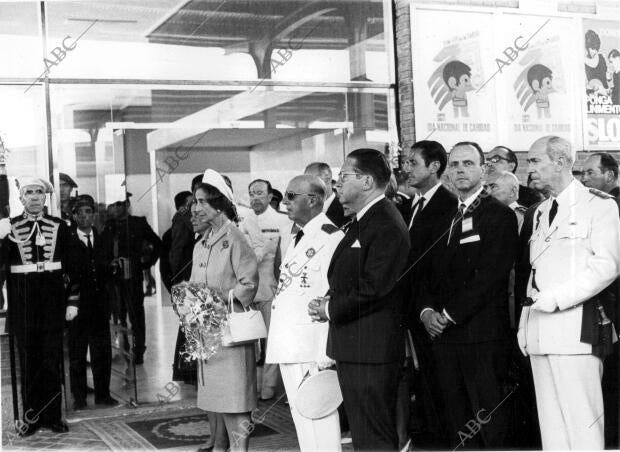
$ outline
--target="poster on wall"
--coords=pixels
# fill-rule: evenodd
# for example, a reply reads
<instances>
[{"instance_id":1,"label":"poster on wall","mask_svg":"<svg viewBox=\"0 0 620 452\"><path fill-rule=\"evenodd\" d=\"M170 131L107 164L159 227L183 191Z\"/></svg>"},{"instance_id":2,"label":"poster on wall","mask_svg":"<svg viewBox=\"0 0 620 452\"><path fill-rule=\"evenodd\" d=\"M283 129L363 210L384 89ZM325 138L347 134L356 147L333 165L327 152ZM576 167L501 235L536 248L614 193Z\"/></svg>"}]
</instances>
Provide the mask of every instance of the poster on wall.
<instances>
[{"instance_id":1,"label":"poster on wall","mask_svg":"<svg viewBox=\"0 0 620 452\"><path fill-rule=\"evenodd\" d=\"M584 39L584 60L585 80L586 123L585 127L586 141L589 150L600 149L620 149L620 22L584 19L583 23Z\"/></svg>"},{"instance_id":2,"label":"poster on wall","mask_svg":"<svg viewBox=\"0 0 620 452\"><path fill-rule=\"evenodd\" d=\"M499 112L500 136L510 148L520 151L527 150L534 141L544 135L553 134L567 139L572 142L576 139L580 140L576 133L576 124L578 116L577 90L571 64L571 48L565 44L571 40L571 19L555 17L504 15L502 20L503 44L509 43L511 49L495 60L502 71L496 76L500 93L499 99L505 99Z\"/></svg>"},{"instance_id":3,"label":"poster on wall","mask_svg":"<svg viewBox=\"0 0 620 452\"><path fill-rule=\"evenodd\" d=\"M413 77L415 112L416 140L433 139L443 144L447 149L459 141L477 141L485 151L496 145L497 131L494 86L492 65L493 59L490 48L492 40L492 13L462 12L416 9L412 15Z\"/></svg>"}]
</instances>

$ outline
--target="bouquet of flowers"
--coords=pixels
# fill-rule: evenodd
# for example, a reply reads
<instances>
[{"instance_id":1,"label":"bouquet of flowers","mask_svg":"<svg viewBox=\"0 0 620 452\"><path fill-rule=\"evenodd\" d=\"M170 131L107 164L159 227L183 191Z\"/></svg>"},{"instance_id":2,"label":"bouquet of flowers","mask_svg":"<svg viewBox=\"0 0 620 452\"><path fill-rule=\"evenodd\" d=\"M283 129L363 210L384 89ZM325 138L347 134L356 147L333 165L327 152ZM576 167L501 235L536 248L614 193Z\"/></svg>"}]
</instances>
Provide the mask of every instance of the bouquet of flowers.
<instances>
[{"instance_id":1,"label":"bouquet of flowers","mask_svg":"<svg viewBox=\"0 0 620 452\"><path fill-rule=\"evenodd\" d=\"M181 352L181 356L188 360L207 360L217 352L220 348L228 314L226 302L220 298L214 290L209 288L205 283L189 282L182 282L172 287L172 295L173 309L178 316L186 338L185 348Z\"/></svg>"}]
</instances>

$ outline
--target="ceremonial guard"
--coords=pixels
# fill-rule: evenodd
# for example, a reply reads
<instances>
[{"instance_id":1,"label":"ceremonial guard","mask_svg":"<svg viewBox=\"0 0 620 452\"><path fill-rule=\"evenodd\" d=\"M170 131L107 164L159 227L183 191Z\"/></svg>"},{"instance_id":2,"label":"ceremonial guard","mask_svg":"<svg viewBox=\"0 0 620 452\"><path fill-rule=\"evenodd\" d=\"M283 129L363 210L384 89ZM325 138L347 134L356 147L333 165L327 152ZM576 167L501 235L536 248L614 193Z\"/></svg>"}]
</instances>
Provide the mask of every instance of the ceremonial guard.
<instances>
[{"instance_id":1,"label":"ceremonial guard","mask_svg":"<svg viewBox=\"0 0 620 452\"><path fill-rule=\"evenodd\" d=\"M110 396L109 389L111 373L111 346L109 320L110 312L105 289L105 282L112 273L105 263L100 235L94 227L95 201L90 195L78 195L73 203L72 210L77 227L70 232L70 258L74 264L71 267L76 269L76 276L80 286L80 308L79 315L69 323L69 344L71 391L74 399L73 409L77 410L86 408L87 382L86 367L87 350L90 349L90 361L94 384L95 403L110 406L116 405L117 401Z\"/></svg>"},{"instance_id":2,"label":"ceremonial guard","mask_svg":"<svg viewBox=\"0 0 620 452\"><path fill-rule=\"evenodd\" d=\"M32 177L20 177L17 181L21 201L24 206L23 214L12 218L0 220L0 236L5 240L2 247L8 270L7 286L8 298L8 318L10 335L16 338L20 361L23 410L23 421L18 430L24 436L34 434L39 427L46 427L55 432L66 432L68 428L61 418L61 392L62 334L65 321L72 321L78 314L79 288L72 273L68 256L68 230L65 222L58 218L43 213L47 193L54 192L51 184L43 179ZM14 391L16 386L13 380Z\"/></svg>"},{"instance_id":3,"label":"ceremonial guard","mask_svg":"<svg viewBox=\"0 0 620 452\"><path fill-rule=\"evenodd\" d=\"M540 204L534 213L529 255L531 270L527 288L528 304L521 313L518 335L519 345L524 355L530 355L541 432L543 449L604 449L604 414L601 382L603 367L602 359L610 350L615 335L606 313L605 301L599 294L618 277L620 265L620 224L618 208L614 199L603 192L585 187L572 177L573 153L570 143L559 137L547 136L535 141L528 153L529 173L538 190L547 190L551 197Z\"/></svg>"},{"instance_id":4,"label":"ceremonial guard","mask_svg":"<svg viewBox=\"0 0 620 452\"><path fill-rule=\"evenodd\" d=\"M320 369L336 363L325 355L329 328L327 323L314 323L308 313L307 305L312 299L325 296L329 289L327 274L330 261L336 247L344 235L327 217L322 211L326 188L322 180L310 175L292 178L284 197L289 218L301 227L294 239L289 245L282 263L278 287L273 301L266 362L279 364L299 442L301 451L328 450L340 450L340 430L338 413L335 405L333 412L319 419L304 417L297 408L298 389L305 376L317 374ZM316 394L316 399L323 399L320 394Z\"/></svg>"}]
</instances>

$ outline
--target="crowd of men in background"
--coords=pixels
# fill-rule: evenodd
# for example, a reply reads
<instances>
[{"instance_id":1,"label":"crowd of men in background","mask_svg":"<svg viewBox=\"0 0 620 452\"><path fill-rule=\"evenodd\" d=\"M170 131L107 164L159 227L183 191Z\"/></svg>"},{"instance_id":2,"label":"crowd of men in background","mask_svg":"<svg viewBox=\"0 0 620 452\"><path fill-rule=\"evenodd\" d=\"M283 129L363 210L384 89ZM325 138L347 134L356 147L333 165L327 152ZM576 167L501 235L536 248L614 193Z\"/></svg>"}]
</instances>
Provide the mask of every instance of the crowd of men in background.
<instances>
[{"instance_id":1,"label":"crowd of men in background","mask_svg":"<svg viewBox=\"0 0 620 452\"><path fill-rule=\"evenodd\" d=\"M403 154L402 167L392 171L383 153L363 148L348 155L335 182L328 163L310 162L297 184L322 185L319 211L344 234L325 273L329 281L329 296L311 300L307 313L317 322L329 321L328 356L336 362L345 405L340 411L340 428L350 429L355 449L391 450L408 446L412 429L419 433L414 439L438 448L495 449L510 448L581 449L618 448L618 366L620 355L613 325L617 323L620 264L620 193L617 162L609 153L591 153L576 172L574 150L565 139L550 136L534 141L527 155L528 184L521 184L516 174L519 162L512 149L500 145L485 153L475 142L458 142L448 153L438 141L419 141ZM177 193L172 227L159 239L143 217L131 216L129 198L108 206L101 232L95 227L97 207L91 195L69 196L77 185L69 176L60 175L62 223L44 214L45 195L53 189L46 181L25 179L18 182L25 213L10 220L14 240L4 239L9 300L30 300L35 311L21 312L14 307L10 319L22 363L22 394L25 411L42 406L60 387L59 358L63 319L69 321L71 389L76 410L86 407L86 349L90 348L96 403L115 405L109 391L111 357L109 319L132 328L135 363L142 364L145 351L144 274L160 258L161 277L166 288L189 278L196 235L192 226L192 195L203 174L194 177L188 191ZM255 301L269 327L275 300L283 282L279 265L304 234L305 228L294 221L297 196L317 194L287 190L283 196L267 180L257 179L248 184L250 208L237 205L240 229L246 234L258 260L259 286ZM55 303L35 301L63 282L52 268L37 267L37 254L47 257L52 253L76 287L68 287ZM196 366L177 358L185 339L179 329L172 378L190 383L196 380ZM277 363L265 360L260 391L262 400L273 399L279 379ZM43 425L64 432L59 400L38 423L26 423L25 435ZM70 303L62 320L51 311L79 293L79 309ZM38 385L42 374L55 384ZM299 287L307 283L300 272ZM288 214L279 210L283 200Z\"/></svg>"}]
</instances>

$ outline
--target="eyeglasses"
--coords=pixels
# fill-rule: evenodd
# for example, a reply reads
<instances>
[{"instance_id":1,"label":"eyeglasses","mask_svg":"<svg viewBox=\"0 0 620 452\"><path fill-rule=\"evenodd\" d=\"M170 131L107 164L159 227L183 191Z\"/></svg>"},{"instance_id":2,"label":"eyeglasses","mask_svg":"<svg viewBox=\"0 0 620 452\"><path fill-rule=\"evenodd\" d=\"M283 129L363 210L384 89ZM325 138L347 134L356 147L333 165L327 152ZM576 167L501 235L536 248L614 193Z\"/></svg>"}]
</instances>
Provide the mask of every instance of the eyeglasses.
<instances>
[{"instance_id":1,"label":"eyeglasses","mask_svg":"<svg viewBox=\"0 0 620 452\"><path fill-rule=\"evenodd\" d=\"M311 193L298 193L291 191L286 191L284 194L284 198L288 201L292 201L294 200L296 196L306 195L310 197L318 196L317 194Z\"/></svg>"},{"instance_id":2,"label":"eyeglasses","mask_svg":"<svg viewBox=\"0 0 620 452\"><path fill-rule=\"evenodd\" d=\"M507 162L510 162L510 160L506 158L499 156L496 155L488 159L487 162L490 163L496 164L499 163L500 160L503 160Z\"/></svg>"},{"instance_id":3,"label":"eyeglasses","mask_svg":"<svg viewBox=\"0 0 620 452\"><path fill-rule=\"evenodd\" d=\"M342 172L339 174L338 181L339 182L343 182L344 180L344 176L354 176L357 178L363 176L364 176L364 174L353 172Z\"/></svg>"}]
</instances>

